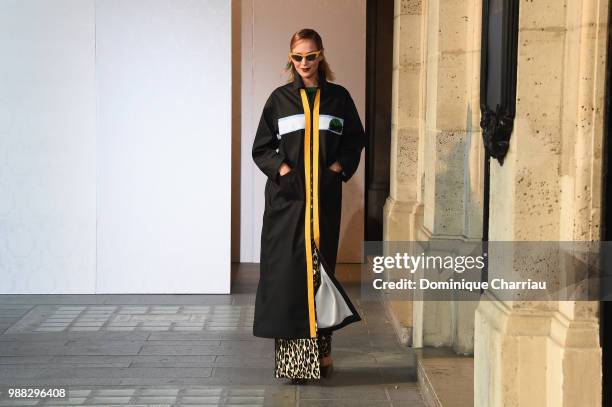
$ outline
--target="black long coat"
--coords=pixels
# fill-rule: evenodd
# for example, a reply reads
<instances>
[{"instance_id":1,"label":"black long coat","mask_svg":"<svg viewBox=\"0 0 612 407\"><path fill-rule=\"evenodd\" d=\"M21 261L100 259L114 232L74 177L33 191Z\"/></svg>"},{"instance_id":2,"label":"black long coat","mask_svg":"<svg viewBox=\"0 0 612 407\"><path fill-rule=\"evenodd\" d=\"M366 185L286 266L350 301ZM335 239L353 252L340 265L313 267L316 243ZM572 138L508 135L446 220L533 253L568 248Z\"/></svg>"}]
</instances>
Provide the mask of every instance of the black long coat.
<instances>
[{"instance_id":1,"label":"black long coat","mask_svg":"<svg viewBox=\"0 0 612 407\"><path fill-rule=\"evenodd\" d=\"M365 142L364 130L354 103L349 93L344 87L327 81L323 73L319 71L319 88L313 104L309 103L301 76L296 73L296 80L274 90L265 103L252 148L252 155L256 164L268 178L265 187L265 206L261 236L260 277L256 296L253 332L254 336L272 338L315 338L318 332L325 333L361 319L334 276L337 254L341 216L342 182L347 182L356 171ZM317 327L312 276L311 238L315 241L319 250L319 260L354 314L338 325L324 329ZM293 169L281 177L278 170L283 161ZM342 174L328 168L336 160L342 165Z\"/></svg>"}]
</instances>

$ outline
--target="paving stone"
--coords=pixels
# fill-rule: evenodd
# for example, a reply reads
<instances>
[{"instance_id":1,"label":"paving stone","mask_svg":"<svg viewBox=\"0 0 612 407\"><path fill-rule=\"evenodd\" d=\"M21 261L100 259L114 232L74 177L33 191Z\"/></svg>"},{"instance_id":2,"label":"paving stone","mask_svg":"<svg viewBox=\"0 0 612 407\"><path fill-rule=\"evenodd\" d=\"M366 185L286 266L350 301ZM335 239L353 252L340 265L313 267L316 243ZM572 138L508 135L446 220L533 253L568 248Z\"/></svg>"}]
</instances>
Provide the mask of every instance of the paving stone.
<instances>
[{"instance_id":1,"label":"paving stone","mask_svg":"<svg viewBox=\"0 0 612 407\"><path fill-rule=\"evenodd\" d=\"M99 327L91 326L73 326L67 329L74 331L99 331L100 329Z\"/></svg>"},{"instance_id":2,"label":"paving stone","mask_svg":"<svg viewBox=\"0 0 612 407\"><path fill-rule=\"evenodd\" d=\"M179 389L158 389L153 388L149 389L142 389L141 394L141 396L175 396L179 393Z\"/></svg>"},{"instance_id":3,"label":"paving stone","mask_svg":"<svg viewBox=\"0 0 612 407\"><path fill-rule=\"evenodd\" d=\"M0 365L23 365L21 366L30 365L39 365L43 364L48 363L52 360L52 356L0 356Z\"/></svg>"},{"instance_id":4,"label":"paving stone","mask_svg":"<svg viewBox=\"0 0 612 407\"><path fill-rule=\"evenodd\" d=\"M149 335L149 340L182 340L207 339L216 339L220 340L225 339L236 339L243 338L247 340L252 340L253 338L252 332L244 333L211 332L186 333L168 332L156 332Z\"/></svg>"},{"instance_id":5,"label":"paving stone","mask_svg":"<svg viewBox=\"0 0 612 407\"><path fill-rule=\"evenodd\" d=\"M141 355L215 355L224 354L228 351L220 345L145 345L139 353Z\"/></svg>"},{"instance_id":6,"label":"paving stone","mask_svg":"<svg viewBox=\"0 0 612 407\"><path fill-rule=\"evenodd\" d=\"M185 395L194 396L221 396L224 392L224 391L223 387L214 387L210 388L193 388L185 389L184 393Z\"/></svg>"},{"instance_id":7,"label":"paving stone","mask_svg":"<svg viewBox=\"0 0 612 407\"><path fill-rule=\"evenodd\" d=\"M210 377L212 372L212 368L206 367L189 367L175 368L171 367L159 368L140 368L136 367L122 368L102 368L80 367L73 368L57 367L58 368L41 369L37 369L33 376L26 376L37 378L67 378L71 377L86 378L104 378L108 377L117 378L164 378L166 377L175 379L183 377L190 377L203 378ZM16 370L19 372L23 372L23 374L30 374L30 372L25 372L28 368ZM0 369L0 376L4 375L1 367Z\"/></svg>"},{"instance_id":8,"label":"paving stone","mask_svg":"<svg viewBox=\"0 0 612 407\"><path fill-rule=\"evenodd\" d=\"M200 327L196 326L176 326L171 329L174 331L199 331L203 330L203 327L201 325Z\"/></svg>"},{"instance_id":9,"label":"paving stone","mask_svg":"<svg viewBox=\"0 0 612 407\"><path fill-rule=\"evenodd\" d=\"M261 396L228 396L225 403L246 404L257 404L262 405L264 401L264 397L263 395Z\"/></svg>"},{"instance_id":10,"label":"paving stone","mask_svg":"<svg viewBox=\"0 0 612 407\"><path fill-rule=\"evenodd\" d=\"M0 386L19 385L44 386L80 386L84 385L89 386L114 386L122 384L122 379L109 377L85 378L76 377L60 378L30 378L26 379L20 378L11 378L7 379L0 377Z\"/></svg>"},{"instance_id":11,"label":"paving stone","mask_svg":"<svg viewBox=\"0 0 612 407\"><path fill-rule=\"evenodd\" d=\"M181 403L190 404L202 404L206 405L211 404L215 405L222 402L221 396L183 396L180 400Z\"/></svg>"},{"instance_id":12,"label":"paving stone","mask_svg":"<svg viewBox=\"0 0 612 407\"><path fill-rule=\"evenodd\" d=\"M131 388L127 388L125 389L100 389L96 391L97 396L131 396L135 394L136 390L137 389Z\"/></svg>"},{"instance_id":13,"label":"paving stone","mask_svg":"<svg viewBox=\"0 0 612 407\"><path fill-rule=\"evenodd\" d=\"M218 355L214 362L214 366L223 367L265 367L270 369L274 369L274 362L273 358L268 357L250 356L241 356L243 355L238 356Z\"/></svg>"},{"instance_id":14,"label":"paving stone","mask_svg":"<svg viewBox=\"0 0 612 407\"><path fill-rule=\"evenodd\" d=\"M137 386L144 387L153 387L170 385L171 386L187 386L207 384L220 384L218 383L211 383L211 378L193 377L184 377L176 378L170 377L146 378L142 378L123 378L118 381L119 385Z\"/></svg>"},{"instance_id":15,"label":"paving stone","mask_svg":"<svg viewBox=\"0 0 612 407\"><path fill-rule=\"evenodd\" d=\"M211 378L207 381L209 384L218 383L228 383L245 385L246 384L273 384L279 381L274 375L273 369L256 367L214 367Z\"/></svg>"},{"instance_id":16,"label":"paving stone","mask_svg":"<svg viewBox=\"0 0 612 407\"><path fill-rule=\"evenodd\" d=\"M95 397L91 399L91 403L96 404L126 404L130 402L131 397Z\"/></svg>"},{"instance_id":17,"label":"paving stone","mask_svg":"<svg viewBox=\"0 0 612 407\"><path fill-rule=\"evenodd\" d=\"M42 327L42 326L36 329L35 330L35 331L40 332L56 332L65 330L65 327L59 326L52 326Z\"/></svg>"},{"instance_id":18,"label":"paving stone","mask_svg":"<svg viewBox=\"0 0 612 407\"><path fill-rule=\"evenodd\" d=\"M34 378L36 376L39 369L38 367L32 367L32 365L28 365L28 367L23 367L19 365L2 365L0 368L0 378L4 381L8 379Z\"/></svg>"},{"instance_id":19,"label":"paving stone","mask_svg":"<svg viewBox=\"0 0 612 407\"><path fill-rule=\"evenodd\" d=\"M253 396L251 395L263 396L266 391L265 389L261 389L252 387L247 388L243 387L241 388L231 388L227 389L227 392L228 396Z\"/></svg>"},{"instance_id":20,"label":"paving stone","mask_svg":"<svg viewBox=\"0 0 612 407\"><path fill-rule=\"evenodd\" d=\"M12 334L7 334L7 333L0 335L0 348L3 346L2 343L9 342L32 343L36 342L76 340L93 340L100 339L104 341L127 340L145 340L152 334L147 332L122 333L110 332L93 332L83 333L73 332L51 333L31 333Z\"/></svg>"},{"instance_id":21,"label":"paving stone","mask_svg":"<svg viewBox=\"0 0 612 407\"><path fill-rule=\"evenodd\" d=\"M43 405L56 406L64 406L77 405L81 405L85 403L87 399L88 398L84 398L80 397L82 398L70 398L63 400L47 400L45 404Z\"/></svg>"},{"instance_id":22,"label":"paving stone","mask_svg":"<svg viewBox=\"0 0 612 407\"><path fill-rule=\"evenodd\" d=\"M214 355L206 356L199 355L187 356L164 356L156 355L148 356L138 355L137 357L133 357L130 367L206 367L214 365L215 357Z\"/></svg>"},{"instance_id":23,"label":"paving stone","mask_svg":"<svg viewBox=\"0 0 612 407\"><path fill-rule=\"evenodd\" d=\"M34 405L38 404L38 400L36 399L30 400L0 400L0 406L7 406L11 407L26 406Z\"/></svg>"},{"instance_id":24,"label":"paving stone","mask_svg":"<svg viewBox=\"0 0 612 407\"><path fill-rule=\"evenodd\" d=\"M405 402L404 405L408 405L418 407L424 407L425 405L423 400L419 392L418 387L416 383L399 383L396 385L390 385L384 386L391 401L398 401Z\"/></svg>"},{"instance_id":25,"label":"paving stone","mask_svg":"<svg viewBox=\"0 0 612 407\"><path fill-rule=\"evenodd\" d=\"M303 386L300 388L299 395L300 400L317 399L336 399L334 400L346 399L369 400L378 401L382 400L387 401L388 399L384 386L362 384L359 386L332 386L328 387L318 386Z\"/></svg>"},{"instance_id":26,"label":"paving stone","mask_svg":"<svg viewBox=\"0 0 612 407\"><path fill-rule=\"evenodd\" d=\"M136 398L135 402L137 403L146 404L174 404L176 401L176 397L151 396L147 396L149 397L140 397Z\"/></svg>"},{"instance_id":27,"label":"paving stone","mask_svg":"<svg viewBox=\"0 0 612 407\"><path fill-rule=\"evenodd\" d=\"M385 401L367 401L356 399L357 400L349 399L345 399L343 400L305 400L300 402L300 407L393 407L392 403Z\"/></svg>"},{"instance_id":28,"label":"paving stone","mask_svg":"<svg viewBox=\"0 0 612 407\"><path fill-rule=\"evenodd\" d=\"M43 323L63 323L65 324L70 323L74 321L74 319L55 318L49 318Z\"/></svg>"},{"instance_id":29,"label":"paving stone","mask_svg":"<svg viewBox=\"0 0 612 407\"><path fill-rule=\"evenodd\" d=\"M222 341L218 339L197 339L193 339L179 340L170 339L172 340L149 340L141 343L151 346L155 345L172 346L222 346Z\"/></svg>"}]
</instances>

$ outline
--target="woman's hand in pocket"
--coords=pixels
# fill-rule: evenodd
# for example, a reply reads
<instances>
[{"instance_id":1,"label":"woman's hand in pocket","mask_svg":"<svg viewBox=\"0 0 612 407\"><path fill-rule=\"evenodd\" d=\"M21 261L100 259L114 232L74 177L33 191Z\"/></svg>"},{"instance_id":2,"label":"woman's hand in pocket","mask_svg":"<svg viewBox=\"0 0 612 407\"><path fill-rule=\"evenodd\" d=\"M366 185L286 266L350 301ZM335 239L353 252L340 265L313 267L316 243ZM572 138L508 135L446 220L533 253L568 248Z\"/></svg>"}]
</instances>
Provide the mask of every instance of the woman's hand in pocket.
<instances>
[{"instance_id":1,"label":"woman's hand in pocket","mask_svg":"<svg viewBox=\"0 0 612 407\"><path fill-rule=\"evenodd\" d=\"M283 162L279 168L279 170L278 171L280 176L283 176L292 170L291 167L284 162Z\"/></svg>"},{"instance_id":2,"label":"woman's hand in pocket","mask_svg":"<svg viewBox=\"0 0 612 407\"><path fill-rule=\"evenodd\" d=\"M281 192L285 197L286 199L293 200L304 200L304 194L303 185L300 179L299 174L294 169L283 163L279 169L279 175L278 179ZM281 167L287 166L288 170Z\"/></svg>"},{"instance_id":3,"label":"woman's hand in pocket","mask_svg":"<svg viewBox=\"0 0 612 407\"><path fill-rule=\"evenodd\" d=\"M339 162L335 161L335 162L331 164L328 168L332 171L336 172L337 173L341 173L343 169L342 168L341 164Z\"/></svg>"}]
</instances>

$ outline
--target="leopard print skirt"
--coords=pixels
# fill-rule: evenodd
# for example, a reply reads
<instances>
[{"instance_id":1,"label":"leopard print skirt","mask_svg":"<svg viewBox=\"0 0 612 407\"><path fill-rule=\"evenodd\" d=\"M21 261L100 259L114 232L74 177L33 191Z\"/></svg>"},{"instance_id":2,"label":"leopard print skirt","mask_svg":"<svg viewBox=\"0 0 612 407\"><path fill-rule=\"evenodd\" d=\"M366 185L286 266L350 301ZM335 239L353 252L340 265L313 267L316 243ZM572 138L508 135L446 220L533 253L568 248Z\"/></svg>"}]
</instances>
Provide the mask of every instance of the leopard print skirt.
<instances>
[{"instance_id":1,"label":"leopard print skirt","mask_svg":"<svg viewBox=\"0 0 612 407\"><path fill-rule=\"evenodd\" d=\"M295 378L316 379L320 379L320 367L319 358L327 356L331 353L331 343L332 335L331 334L318 334L316 338L283 339L279 338L275 338L275 378ZM320 276L317 247L312 241L313 249L313 276L315 293L320 284Z\"/></svg>"}]
</instances>

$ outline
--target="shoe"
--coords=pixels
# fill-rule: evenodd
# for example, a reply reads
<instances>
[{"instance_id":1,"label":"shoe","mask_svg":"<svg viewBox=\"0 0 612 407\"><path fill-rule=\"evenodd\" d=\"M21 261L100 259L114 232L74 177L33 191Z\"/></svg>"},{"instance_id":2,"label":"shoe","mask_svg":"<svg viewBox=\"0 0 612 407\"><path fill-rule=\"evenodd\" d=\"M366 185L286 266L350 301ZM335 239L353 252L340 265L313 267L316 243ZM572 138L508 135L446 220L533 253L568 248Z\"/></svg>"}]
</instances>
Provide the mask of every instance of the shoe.
<instances>
[{"instance_id":1,"label":"shoe","mask_svg":"<svg viewBox=\"0 0 612 407\"><path fill-rule=\"evenodd\" d=\"M293 378L290 380L290 384L295 385L299 385L306 384L307 380L308 379L302 378Z\"/></svg>"},{"instance_id":2,"label":"shoe","mask_svg":"<svg viewBox=\"0 0 612 407\"><path fill-rule=\"evenodd\" d=\"M331 364L323 366L324 365L320 365L320 376L326 378L331 377L333 370L333 363L331 363Z\"/></svg>"}]
</instances>

